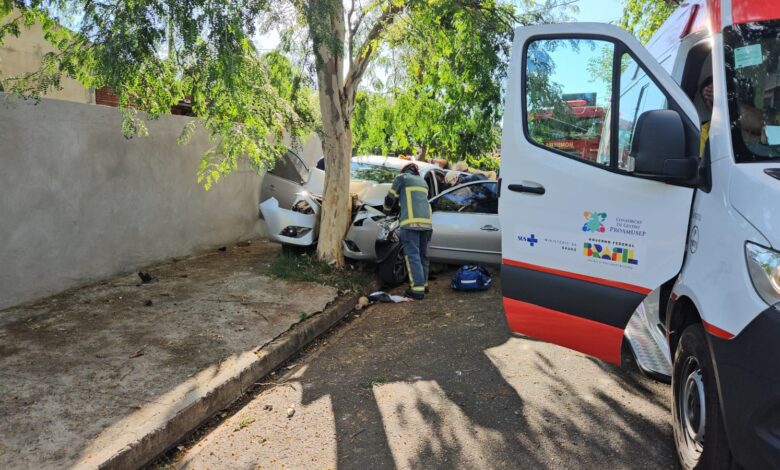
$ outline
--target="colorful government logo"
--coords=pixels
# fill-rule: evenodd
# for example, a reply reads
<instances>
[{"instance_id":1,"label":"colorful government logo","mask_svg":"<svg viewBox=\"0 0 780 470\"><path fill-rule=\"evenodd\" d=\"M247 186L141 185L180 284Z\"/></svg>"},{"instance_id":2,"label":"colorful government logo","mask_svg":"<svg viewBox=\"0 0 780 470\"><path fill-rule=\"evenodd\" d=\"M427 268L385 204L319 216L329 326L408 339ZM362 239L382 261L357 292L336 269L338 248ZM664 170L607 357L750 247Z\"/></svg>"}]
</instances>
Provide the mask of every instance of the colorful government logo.
<instances>
[{"instance_id":1,"label":"colorful government logo","mask_svg":"<svg viewBox=\"0 0 780 470\"><path fill-rule=\"evenodd\" d=\"M582 213L586 220L585 224L582 227L582 232L602 233L606 230L603 223L607 217L607 212L587 212Z\"/></svg>"},{"instance_id":2,"label":"colorful government logo","mask_svg":"<svg viewBox=\"0 0 780 470\"><path fill-rule=\"evenodd\" d=\"M611 246L601 243L584 242L584 248L583 255L587 257L602 259L618 263L624 263L632 265L638 265L638 260L635 256L634 249L623 246Z\"/></svg>"}]
</instances>

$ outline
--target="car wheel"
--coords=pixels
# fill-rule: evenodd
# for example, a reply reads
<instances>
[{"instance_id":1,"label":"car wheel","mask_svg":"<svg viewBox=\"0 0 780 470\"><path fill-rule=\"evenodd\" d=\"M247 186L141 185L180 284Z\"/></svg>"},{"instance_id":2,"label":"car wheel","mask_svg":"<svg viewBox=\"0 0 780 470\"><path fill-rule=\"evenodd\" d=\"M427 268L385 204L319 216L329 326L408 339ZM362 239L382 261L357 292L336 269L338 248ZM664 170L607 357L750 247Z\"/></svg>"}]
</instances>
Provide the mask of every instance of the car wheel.
<instances>
[{"instance_id":1,"label":"car wheel","mask_svg":"<svg viewBox=\"0 0 780 470\"><path fill-rule=\"evenodd\" d=\"M703 327L699 323L687 327L682 333L675 355L672 378L673 404L673 428L678 456L683 469L732 469L733 459L729 450L723 422L713 367Z\"/></svg>"},{"instance_id":2,"label":"car wheel","mask_svg":"<svg viewBox=\"0 0 780 470\"><path fill-rule=\"evenodd\" d=\"M407 271L405 259L403 253L402 247L399 245L386 259L379 264L378 273L382 285L388 287L394 287L399 285L407 279Z\"/></svg>"}]
</instances>

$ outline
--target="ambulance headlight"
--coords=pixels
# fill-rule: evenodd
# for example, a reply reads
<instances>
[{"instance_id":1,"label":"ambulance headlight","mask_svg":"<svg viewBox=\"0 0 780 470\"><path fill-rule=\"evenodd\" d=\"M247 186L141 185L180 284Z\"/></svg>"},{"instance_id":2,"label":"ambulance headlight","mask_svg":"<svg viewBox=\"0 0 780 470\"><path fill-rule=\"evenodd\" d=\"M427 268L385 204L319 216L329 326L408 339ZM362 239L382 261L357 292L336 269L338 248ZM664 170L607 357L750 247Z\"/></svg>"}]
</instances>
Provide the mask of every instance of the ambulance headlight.
<instances>
[{"instance_id":1,"label":"ambulance headlight","mask_svg":"<svg viewBox=\"0 0 780 470\"><path fill-rule=\"evenodd\" d=\"M748 269L752 282L757 292L762 299L770 305L774 305L780 302L780 253L776 251L748 242L745 246Z\"/></svg>"}]
</instances>

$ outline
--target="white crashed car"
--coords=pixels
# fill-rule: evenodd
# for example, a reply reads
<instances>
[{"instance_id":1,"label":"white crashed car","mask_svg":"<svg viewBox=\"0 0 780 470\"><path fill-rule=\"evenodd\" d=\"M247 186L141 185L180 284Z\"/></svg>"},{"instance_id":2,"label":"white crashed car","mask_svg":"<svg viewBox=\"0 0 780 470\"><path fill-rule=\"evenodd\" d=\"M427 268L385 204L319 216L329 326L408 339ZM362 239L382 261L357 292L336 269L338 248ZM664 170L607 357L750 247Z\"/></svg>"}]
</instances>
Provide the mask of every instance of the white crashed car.
<instances>
[{"instance_id":1,"label":"white crashed car","mask_svg":"<svg viewBox=\"0 0 780 470\"><path fill-rule=\"evenodd\" d=\"M450 263L468 263L501 264L500 233L497 214L498 194L496 181L479 181L448 188L444 181L446 171L433 164L415 162L428 185L434 229L429 251L431 261ZM409 161L393 157L371 156L352 157L350 190L360 202L353 212L353 220L344 242L344 255L350 259L379 262L381 279L390 284L401 282L406 274L398 238L398 223L396 217L388 217L381 210L387 192L395 178ZM324 171L314 168L310 169L291 151L275 168L267 173L262 183L260 211L266 222L269 239L283 244L304 247L316 244L319 226L320 199L324 186Z\"/></svg>"}]
</instances>

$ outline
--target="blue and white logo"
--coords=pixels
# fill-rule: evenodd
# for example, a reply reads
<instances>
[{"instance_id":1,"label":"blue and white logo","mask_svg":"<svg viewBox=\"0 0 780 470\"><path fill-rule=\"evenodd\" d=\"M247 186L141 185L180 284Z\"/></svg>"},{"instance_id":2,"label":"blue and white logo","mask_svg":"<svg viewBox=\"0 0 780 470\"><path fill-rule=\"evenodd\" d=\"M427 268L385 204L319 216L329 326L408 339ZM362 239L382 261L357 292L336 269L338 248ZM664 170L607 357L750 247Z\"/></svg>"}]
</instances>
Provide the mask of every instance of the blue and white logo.
<instances>
[{"instance_id":1,"label":"blue and white logo","mask_svg":"<svg viewBox=\"0 0 780 470\"><path fill-rule=\"evenodd\" d=\"M530 236L523 236L521 235L517 237L519 241L526 242L532 247L534 247L539 241L535 236L535 234L531 234Z\"/></svg>"}]
</instances>

